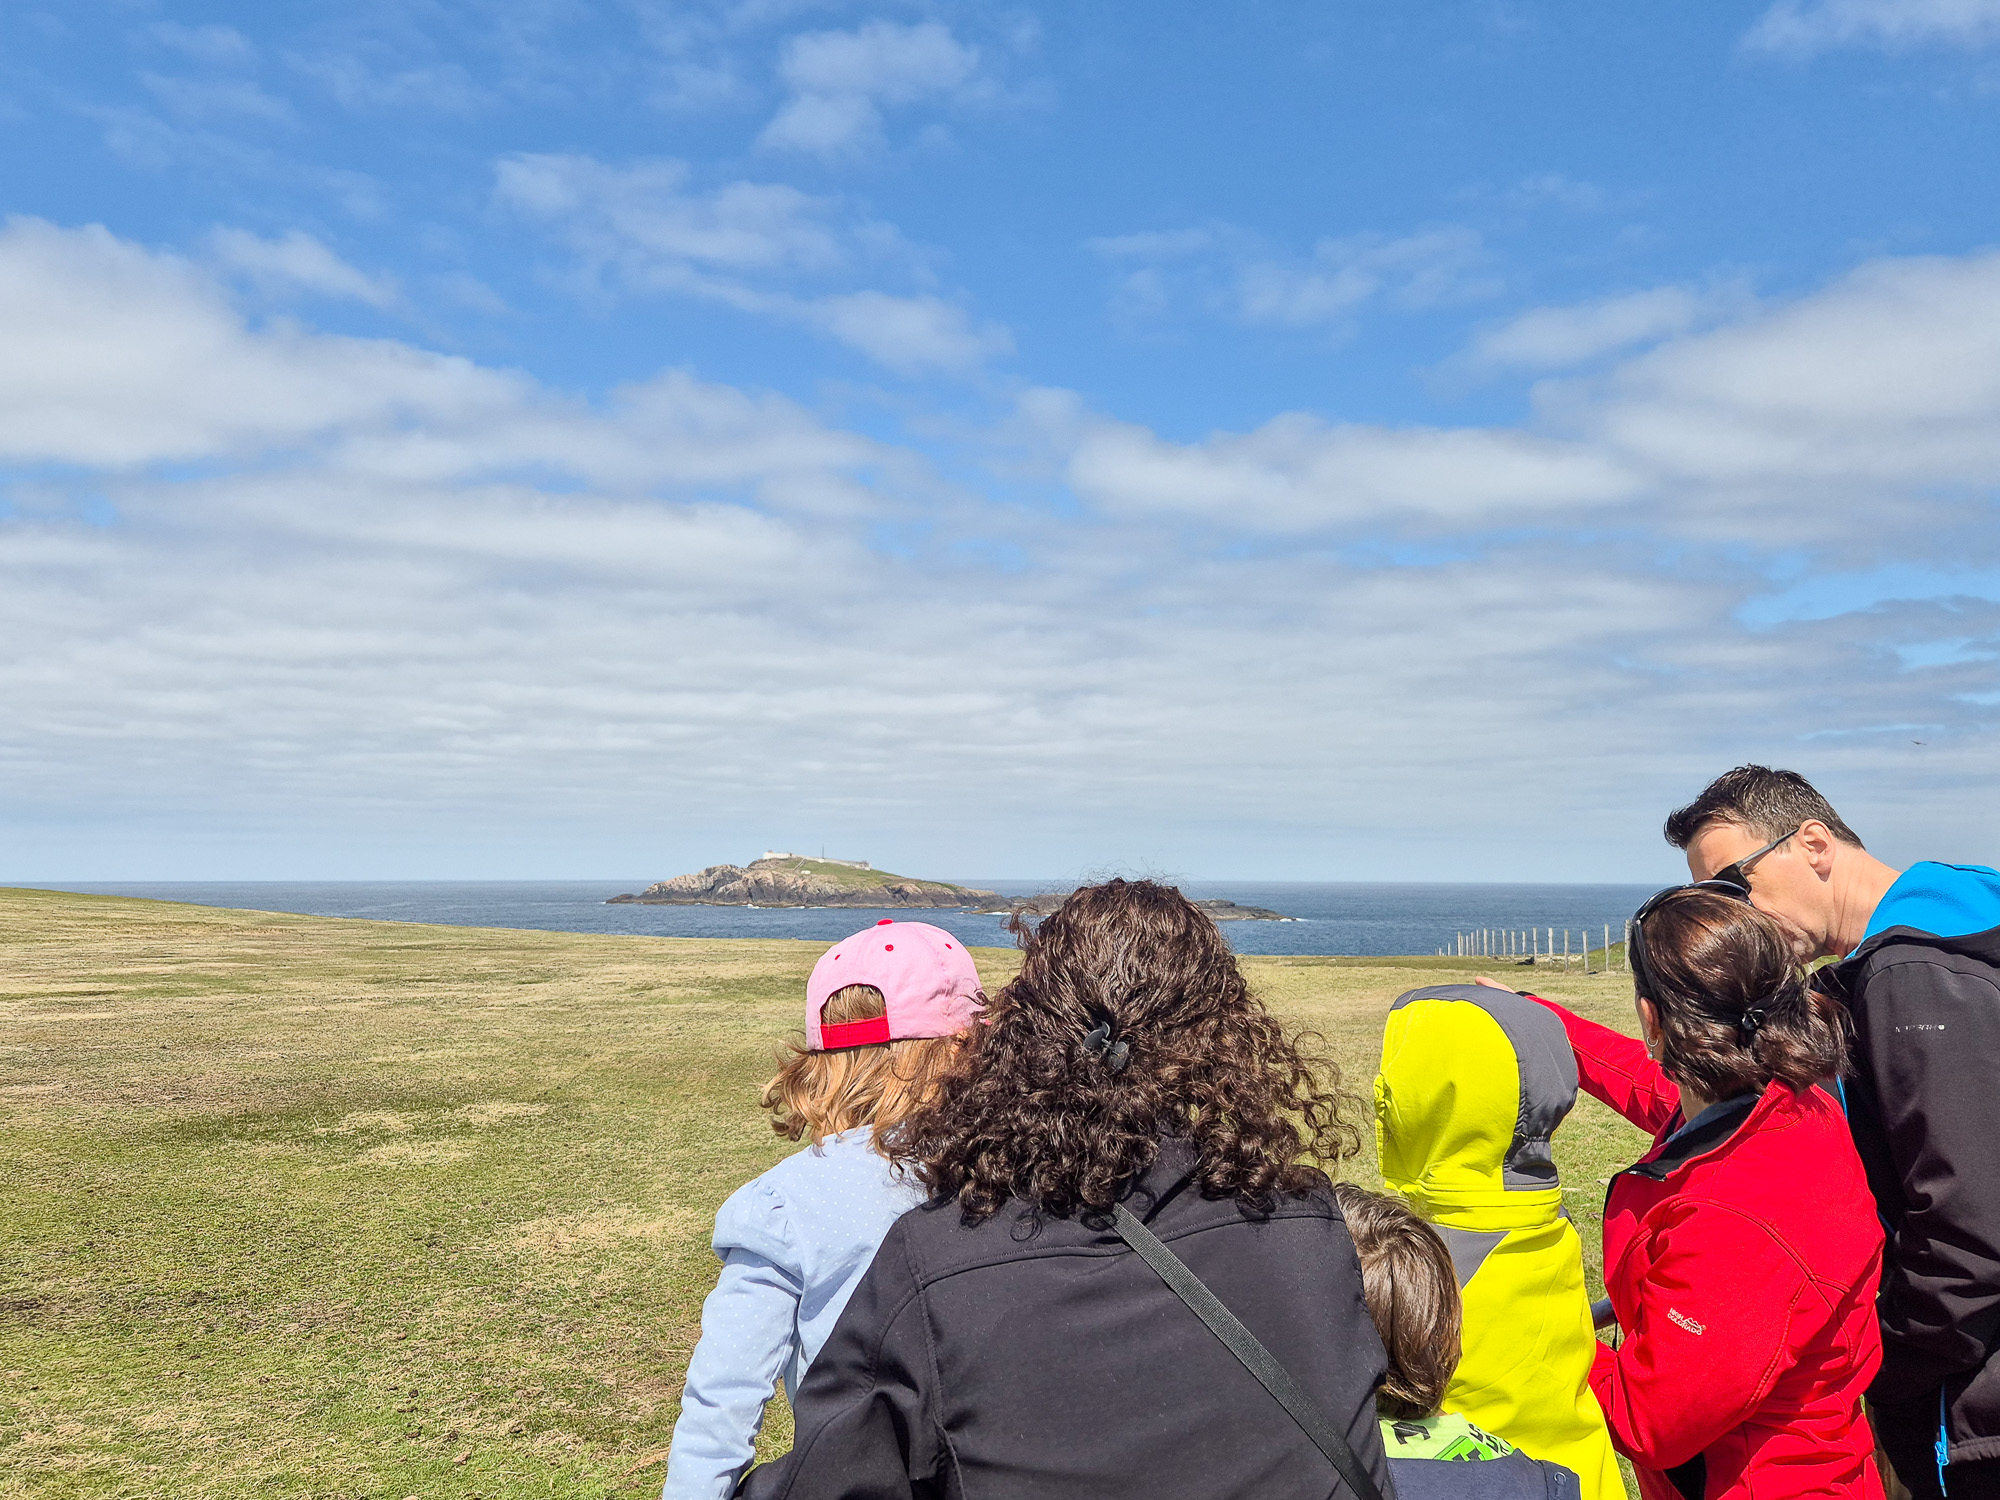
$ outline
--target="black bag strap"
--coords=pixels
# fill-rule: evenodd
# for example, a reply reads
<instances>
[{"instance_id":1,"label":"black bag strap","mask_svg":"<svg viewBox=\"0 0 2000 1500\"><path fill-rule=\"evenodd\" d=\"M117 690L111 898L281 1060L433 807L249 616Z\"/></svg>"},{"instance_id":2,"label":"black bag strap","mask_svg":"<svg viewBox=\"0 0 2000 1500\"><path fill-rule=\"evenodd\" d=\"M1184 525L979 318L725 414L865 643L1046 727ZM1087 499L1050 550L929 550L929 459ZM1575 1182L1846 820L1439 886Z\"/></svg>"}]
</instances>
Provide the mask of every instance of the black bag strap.
<instances>
[{"instance_id":1,"label":"black bag strap","mask_svg":"<svg viewBox=\"0 0 2000 1500\"><path fill-rule=\"evenodd\" d=\"M1113 1208L1114 1230L1200 1319L1289 1414L1325 1456L1357 1500L1385 1500L1381 1489L1357 1460L1344 1435L1300 1387L1275 1357L1166 1244L1120 1203Z\"/></svg>"}]
</instances>

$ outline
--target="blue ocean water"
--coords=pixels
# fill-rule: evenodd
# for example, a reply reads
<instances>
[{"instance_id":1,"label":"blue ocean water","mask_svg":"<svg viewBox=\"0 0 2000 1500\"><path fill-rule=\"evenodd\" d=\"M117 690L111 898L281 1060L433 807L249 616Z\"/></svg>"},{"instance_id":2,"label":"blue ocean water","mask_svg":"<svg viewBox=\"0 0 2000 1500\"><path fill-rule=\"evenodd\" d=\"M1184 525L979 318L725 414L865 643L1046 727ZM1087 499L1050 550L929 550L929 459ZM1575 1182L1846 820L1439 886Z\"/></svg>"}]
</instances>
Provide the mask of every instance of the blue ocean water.
<instances>
[{"instance_id":1,"label":"blue ocean water","mask_svg":"<svg viewBox=\"0 0 2000 1500\"><path fill-rule=\"evenodd\" d=\"M644 889L647 879L601 881L62 883L49 888L156 899L220 907L437 924L704 938L794 938L830 944L886 915L934 922L972 946L1012 945L1003 918L948 911L604 905L609 896ZM1240 953L1311 955L1429 954L1452 943L1455 932L1474 929L1556 928L1555 948L1560 952L1565 929L1599 943L1608 924L1615 941L1625 919L1654 888L1642 884L1277 883L1188 881L1182 887L1194 899L1220 898L1275 910L1296 920L1229 922L1222 929ZM956 883L1025 896L1063 887L1056 884L967 878Z\"/></svg>"}]
</instances>

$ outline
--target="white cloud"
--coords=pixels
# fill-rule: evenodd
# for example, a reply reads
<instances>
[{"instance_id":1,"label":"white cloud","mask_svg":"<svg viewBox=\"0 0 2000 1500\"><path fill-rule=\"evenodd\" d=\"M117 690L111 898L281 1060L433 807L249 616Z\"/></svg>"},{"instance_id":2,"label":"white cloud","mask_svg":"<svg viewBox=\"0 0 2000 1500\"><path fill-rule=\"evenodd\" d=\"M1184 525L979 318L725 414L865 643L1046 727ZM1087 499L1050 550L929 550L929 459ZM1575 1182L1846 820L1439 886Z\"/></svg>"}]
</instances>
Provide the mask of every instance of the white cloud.
<instances>
[{"instance_id":1,"label":"white cloud","mask_svg":"<svg viewBox=\"0 0 2000 1500\"><path fill-rule=\"evenodd\" d=\"M1405 307L1420 308L1493 296L1497 283L1478 274L1485 253L1479 235L1455 225L1398 238L1369 235L1321 240L1303 265L1258 259L1239 269L1239 304L1247 320L1298 326L1338 321L1362 304L1381 295Z\"/></svg>"},{"instance_id":2,"label":"white cloud","mask_svg":"<svg viewBox=\"0 0 2000 1500\"><path fill-rule=\"evenodd\" d=\"M1622 514L1690 536L1756 538L1762 545L1791 534L1830 550L1860 544L1894 519L1965 526L1984 513L1981 487L2000 484L2000 254L1877 261L1791 304L1736 304L1733 322L1671 338L1595 377L1544 381L1535 391L1539 422L1528 429L1367 428L1287 415L1246 434L1220 434L1196 444L1171 444L1138 427L1080 420L1071 408L1045 402L1036 413L1068 446L1069 477L1079 493L1123 514L1170 514L1217 527L1302 532L1339 530L1360 518L1505 526L1536 516ZM1717 315L1729 296L1701 307L1672 297L1560 310L1517 324L1496 351L1516 361L1578 357L1641 329Z\"/></svg>"},{"instance_id":3,"label":"white cloud","mask_svg":"<svg viewBox=\"0 0 2000 1500\"><path fill-rule=\"evenodd\" d=\"M896 372L965 371L1012 347L1005 328L975 318L935 293L897 294L871 288L847 291L800 291L801 283L854 279L872 272L923 280L922 259L886 224L844 216L839 202L779 184L737 182L706 192L689 191L690 172L682 162L649 162L619 168L574 154L506 157L495 168L500 201L554 229L578 254L589 275L635 290L697 297L818 330Z\"/></svg>"},{"instance_id":4,"label":"white cloud","mask_svg":"<svg viewBox=\"0 0 2000 1500\"><path fill-rule=\"evenodd\" d=\"M788 40L778 70L788 85L801 94L868 96L888 103L906 103L956 89L969 80L978 69L978 50L958 42L943 24L931 21L908 26L878 20L855 30L807 33Z\"/></svg>"},{"instance_id":5,"label":"white cloud","mask_svg":"<svg viewBox=\"0 0 2000 1500\"><path fill-rule=\"evenodd\" d=\"M359 114L401 110L468 115L488 102L490 96L465 69L454 62L404 67L395 62L381 65L357 52L334 49L292 55L287 59L295 70L317 82L342 106Z\"/></svg>"},{"instance_id":6,"label":"white cloud","mask_svg":"<svg viewBox=\"0 0 2000 1500\"><path fill-rule=\"evenodd\" d=\"M32 219L13 219L0 236L0 324L9 331L0 363L0 456L114 467L304 442L355 421L390 421L400 412L434 418L512 398L514 380L458 360L393 344L306 336L287 330L255 335L214 285L184 261L148 253L96 227L70 232Z\"/></svg>"},{"instance_id":7,"label":"white cloud","mask_svg":"<svg viewBox=\"0 0 2000 1500\"><path fill-rule=\"evenodd\" d=\"M1967 579L2000 573L1987 489L1999 480L2000 265L1988 257L1887 262L1545 393L1546 417L1528 427L1392 429L1294 415L1199 441L1174 441L1053 392L1031 393L1010 437L1054 478L1045 504L1019 475L983 479L977 440L950 452L955 484L910 450L842 431L793 404L669 372L591 401L414 347L249 322L208 269L91 230L15 221L0 234L0 456L22 466L0 479L0 814L14 876L171 871L326 873L537 874L551 864L664 873L711 859L775 817L882 859L1036 874L1153 855L1200 872L1496 877L1631 872L1629 850L1655 849L1658 812L1720 766L1751 758L1803 763L1884 851L1887 816L1949 856L2000 836L1987 784L1999 605L1892 569L1949 550ZM1775 589L1806 598L1816 581L1855 609L1738 618ZM1922 781L1909 776L1906 723L1929 724Z\"/></svg>"},{"instance_id":8,"label":"white cloud","mask_svg":"<svg viewBox=\"0 0 2000 1500\"><path fill-rule=\"evenodd\" d=\"M1761 311L1739 323L1667 344L1622 366L1602 381L1549 385L1541 400L1551 420L1582 429L1663 473L1738 483L1809 485L1823 497L1829 484L1847 492L1866 485L1994 484L2000 472L2000 252L1958 258L1918 257L1866 264L1813 296Z\"/></svg>"},{"instance_id":9,"label":"white cloud","mask_svg":"<svg viewBox=\"0 0 2000 1500\"><path fill-rule=\"evenodd\" d=\"M805 474L819 474L822 486L847 467L884 461L868 444L821 430L790 404L703 385L677 373L620 391L603 414L541 390L524 377L394 342L316 335L289 325L254 329L201 270L177 258L146 251L95 227L69 231L35 220L15 219L0 234L0 323L11 335L0 349L0 459L121 470L175 460L252 461L272 453L311 452L348 470L409 481L462 481L532 468L619 489L713 485L765 494L806 493Z\"/></svg>"},{"instance_id":10,"label":"white cloud","mask_svg":"<svg viewBox=\"0 0 2000 1500\"><path fill-rule=\"evenodd\" d=\"M1512 432L1330 425L1299 415L1280 417L1251 433L1220 435L1197 444L1172 444L1135 425L1100 423L1086 429L1068 461L1067 478L1080 496L1118 514L1173 514L1231 530L1328 531L1416 519L1478 525L1615 504L1634 496L1636 476L1606 456L1583 447Z\"/></svg>"},{"instance_id":11,"label":"white cloud","mask_svg":"<svg viewBox=\"0 0 2000 1500\"><path fill-rule=\"evenodd\" d=\"M1248 323L1302 328L1344 323L1373 301L1407 308L1425 308L1494 296L1498 284L1484 273L1485 253L1479 234L1462 226L1443 226L1400 237L1375 234L1321 238L1303 257L1280 254L1259 237L1235 226L1218 224L1195 229L1098 237L1086 246L1108 261L1138 264L1122 281L1119 302L1126 314L1155 315L1185 292L1211 308Z\"/></svg>"},{"instance_id":12,"label":"white cloud","mask_svg":"<svg viewBox=\"0 0 2000 1500\"><path fill-rule=\"evenodd\" d=\"M659 108L694 113L713 110L733 102L745 94L746 89L730 60L709 63L677 61L663 64L649 101Z\"/></svg>"},{"instance_id":13,"label":"white cloud","mask_svg":"<svg viewBox=\"0 0 2000 1500\"><path fill-rule=\"evenodd\" d=\"M1228 226L1210 226L1202 228L1171 231L1144 231L1124 235L1096 237L1086 241L1086 248L1106 258L1148 261L1176 261L1198 256L1224 245L1244 242L1243 233Z\"/></svg>"},{"instance_id":14,"label":"white cloud","mask_svg":"<svg viewBox=\"0 0 2000 1500\"><path fill-rule=\"evenodd\" d=\"M1601 356L1687 332L1748 308L1748 296L1740 287L1709 291L1670 285L1568 306L1536 308L1479 334L1459 363L1477 370L1555 370L1586 363Z\"/></svg>"},{"instance_id":15,"label":"white cloud","mask_svg":"<svg viewBox=\"0 0 2000 1500\"><path fill-rule=\"evenodd\" d=\"M1596 212L1606 207L1612 198L1601 186L1578 180L1558 172L1543 172L1529 175L1518 182L1502 197L1504 201L1517 208L1537 208L1547 205L1578 213Z\"/></svg>"},{"instance_id":16,"label":"white cloud","mask_svg":"<svg viewBox=\"0 0 2000 1500\"><path fill-rule=\"evenodd\" d=\"M791 95L759 137L764 145L833 156L876 147L882 143L882 108L963 95L975 82L981 61L977 49L957 40L945 25L932 21L909 25L877 20L851 31L811 32L792 37L783 47L778 70Z\"/></svg>"},{"instance_id":17,"label":"white cloud","mask_svg":"<svg viewBox=\"0 0 2000 1500\"><path fill-rule=\"evenodd\" d=\"M1840 47L1858 46L1897 50L1926 45L1984 47L2000 39L2000 0L1779 0L1763 14L1745 37L1744 45L1751 50L1805 56Z\"/></svg>"},{"instance_id":18,"label":"white cloud","mask_svg":"<svg viewBox=\"0 0 2000 1500\"><path fill-rule=\"evenodd\" d=\"M244 116L289 125L294 119L290 106L252 82L244 79L189 79L144 72L139 77L148 90L175 114L202 121L216 117Z\"/></svg>"},{"instance_id":19,"label":"white cloud","mask_svg":"<svg viewBox=\"0 0 2000 1500\"><path fill-rule=\"evenodd\" d=\"M1012 340L998 324L976 324L961 308L932 296L900 297L869 291L827 297L811 304L809 316L833 335L890 368L906 373L975 368L991 356L1012 352Z\"/></svg>"},{"instance_id":20,"label":"white cloud","mask_svg":"<svg viewBox=\"0 0 2000 1500\"><path fill-rule=\"evenodd\" d=\"M225 25L213 24L193 26L161 21L147 27L145 34L153 42L178 52L196 61L212 65L243 65L255 60L255 48L237 29Z\"/></svg>"},{"instance_id":21,"label":"white cloud","mask_svg":"<svg viewBox=\"0 0 2000 1500\"><path fill-rule=\"evenodd\" d=\"M815 272L839 269L856 257L858 237L835 223L836 204L781 184L738 182L704 193L689 192L690 169L679 161L654 161L619 167L578 155L539 154L510 156L496 163L496 191L503 204L552 225L594 266L615 266L627 280L642 284L679 285L704 272Z\"/></svg>"},{"instance_id":22,"label":"white cloud","mask_svg":"<svg viewBox=\"0 0 2000 1500\"><path fill-rule=\"evenodd\" d=\"M267 288L299 290L321 296L359 301L381 310L396 305L399 294L392 277L371 276L353 267L313 237L296 230L268 239L245 230L226 226L215 229L208 238L210 252L221 265Z\"/></svg>"}]
</instances>

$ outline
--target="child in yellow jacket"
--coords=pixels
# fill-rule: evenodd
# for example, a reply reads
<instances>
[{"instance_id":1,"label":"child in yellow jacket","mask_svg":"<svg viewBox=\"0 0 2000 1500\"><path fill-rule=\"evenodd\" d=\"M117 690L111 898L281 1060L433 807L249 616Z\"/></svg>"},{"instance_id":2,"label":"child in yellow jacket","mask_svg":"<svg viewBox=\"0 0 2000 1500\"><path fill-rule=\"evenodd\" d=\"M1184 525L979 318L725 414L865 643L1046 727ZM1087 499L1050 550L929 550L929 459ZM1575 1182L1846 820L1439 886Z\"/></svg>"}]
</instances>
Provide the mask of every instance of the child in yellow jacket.
<instances>
[{"instance_id":1,"label":"child in yellow jacket","mask_svg":"<svg viewBox=\"0 0 2000 1500\"><path fill-rule=\"evenodd\" d=\"M1575 1105L1576 1063L1559 1019L1543 1007L1511 991L1475 985L1442 985L1407 992L1391 1007L1375 1089L1379 1156L1385 1182L1440 1234L1451 1254L1464 1302L1463 1356L1441 1405L1531 1455L1572 1469L1582 1481L1582 1500L1623 1500L1623 1485L1601 1410L1588 1384L1596 1342L1584 1278L1580 1237L1564 1212L1550 1136Z\"/></svg>"}]
</instances>

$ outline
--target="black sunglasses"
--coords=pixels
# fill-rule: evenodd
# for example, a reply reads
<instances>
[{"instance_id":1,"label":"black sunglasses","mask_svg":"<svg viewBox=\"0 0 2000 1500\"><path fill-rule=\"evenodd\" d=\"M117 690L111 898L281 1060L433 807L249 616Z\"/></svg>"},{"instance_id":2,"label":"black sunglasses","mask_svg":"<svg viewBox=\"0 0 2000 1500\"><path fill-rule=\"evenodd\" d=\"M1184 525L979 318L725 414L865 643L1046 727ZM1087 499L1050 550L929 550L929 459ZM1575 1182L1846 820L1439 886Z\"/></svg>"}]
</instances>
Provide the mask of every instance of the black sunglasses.
<instances>
[{"instance_id":1,"label":"black sunglasses","mask_svg":"<svg viewBox=\"0 0 2000 1500\"><path fill-rule=\"evenodd\" d=\"M1701 890L1710 890L1748 903L1749 893L1747 881L1739 882L1720 878L1722 871L1716 877L1665 888L1647 899L1633 915L1628 955L1637 993L1649 999L1658 999L1646 954L1644 935L1644 921L1667 901L1686 892ZM1772 844L1739 862L1739 866L1751 863L1776 844Z\"/></svg>"},{"instance_id":2,"label":"black sunglasses","mask_svg":"<svg viewBox=\"0 0 2000 1500\"><path fill-rule=\"evenodd\" d=\"M1746 894L1750 891L1749 871L1769 853L1801 831L1801 826L1716 871L1705 881L1697 884L1719 883L1735 886Z\"/></svg>"}]
</instances>

